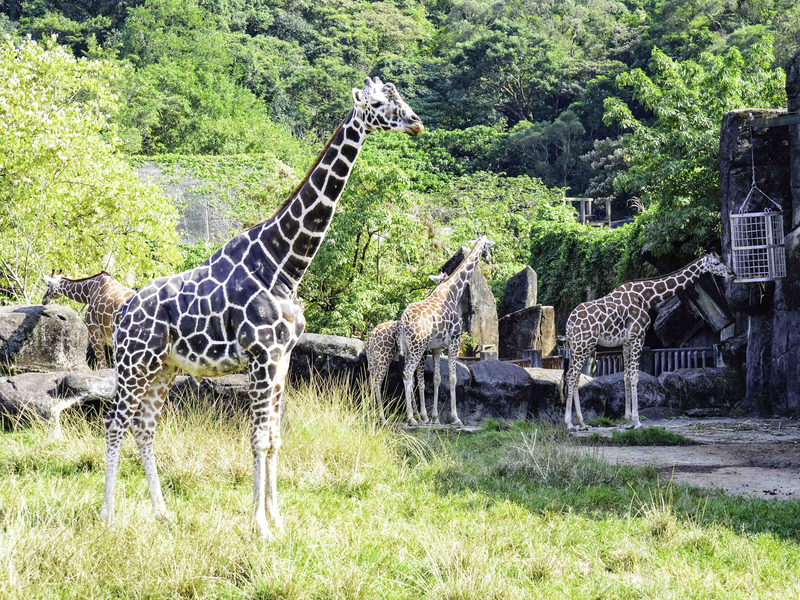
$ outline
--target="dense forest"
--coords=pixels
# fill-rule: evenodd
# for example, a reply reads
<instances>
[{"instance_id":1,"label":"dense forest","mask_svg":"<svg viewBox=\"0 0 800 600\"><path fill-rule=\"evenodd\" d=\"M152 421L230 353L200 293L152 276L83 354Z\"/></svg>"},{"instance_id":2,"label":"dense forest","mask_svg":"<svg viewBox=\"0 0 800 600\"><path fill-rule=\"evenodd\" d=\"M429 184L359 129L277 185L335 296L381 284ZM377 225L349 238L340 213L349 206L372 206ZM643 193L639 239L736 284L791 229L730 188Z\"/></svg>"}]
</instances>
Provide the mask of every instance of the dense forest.
<instances>
[{"instance_id":1,"label":"dense forest","mask_svg":"<svg viewBox=\"0 0 800 600\"><path fill-rule=\"evenodd\" d=\"M541 299L564 311L591 293L602 294L621 279L650 272L661 257L684 262L718 241L719 232L718 133L724 111L747 106L784 107L783 66L800 46L799 0L514 0L399 0L383 2L280 0L171 0L74 2L5 0L0 6L0 29L6 36L0 61L0 119L10 127L0 128L0 200L7 206L0 216L0 296L11 302L34 297L39 273L54 267L85 273L107 266L136 272L137 281L199 263L213 248L181 245L173 232L176 212L157 192L131 179L132 167L148 159L188 171L221 189L237 191L234 208L243 224L263 217L299 179L322 143L351 107L351 90L368 75L394 82L428 129L416 138L388 134L371 136L345 195L327 241L301 289L312 331L361 335L379 321L395 317L406 303L424 293L426 277L462 244L484 232L498 243L486 274L498 295L509 275L529 263L540 273ZM633 223L610 231L583 227L560 201L566 195L613 199L616 212L636 217ZM31 102L44 102L32 81L55 88L53 105L78 109L69 119L59 111L57 144L71 151L70 159L62 158L40 138L54 116L30 110ZM56 180L50 163L82 174ZM41 65L51 59L56 72Z\"/></svg>"}]
</instances>

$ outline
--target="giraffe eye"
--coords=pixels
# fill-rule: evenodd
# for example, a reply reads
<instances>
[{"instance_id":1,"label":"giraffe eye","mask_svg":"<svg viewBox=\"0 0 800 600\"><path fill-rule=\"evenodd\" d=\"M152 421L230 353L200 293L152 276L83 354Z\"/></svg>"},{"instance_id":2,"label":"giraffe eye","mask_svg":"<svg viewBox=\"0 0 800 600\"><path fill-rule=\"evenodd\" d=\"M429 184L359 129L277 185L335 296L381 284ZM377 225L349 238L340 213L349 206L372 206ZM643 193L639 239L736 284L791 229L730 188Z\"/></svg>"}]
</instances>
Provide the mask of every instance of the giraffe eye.
<instances>
[{"instance_id":1,"label":"giraffe eye","mask_svg":"<svg viewBox=\"0 0 800 600\"><path fill-rule=\"evenodd\" d=\"M372 107L376 108L380 106L382 104L378 101L374 101L371 103Z\"/></svg>"}]
</instances>

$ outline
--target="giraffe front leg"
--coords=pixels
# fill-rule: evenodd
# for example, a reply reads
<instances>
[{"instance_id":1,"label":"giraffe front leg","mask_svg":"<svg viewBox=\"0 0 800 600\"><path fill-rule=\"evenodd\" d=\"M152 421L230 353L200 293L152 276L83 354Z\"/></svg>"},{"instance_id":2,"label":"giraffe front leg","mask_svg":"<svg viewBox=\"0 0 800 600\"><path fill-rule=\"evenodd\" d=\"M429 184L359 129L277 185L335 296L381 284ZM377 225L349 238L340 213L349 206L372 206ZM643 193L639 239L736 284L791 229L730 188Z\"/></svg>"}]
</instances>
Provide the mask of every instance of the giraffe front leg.
<instances>
[{"instance_id":1,"label":"giraffe front leg","mask_svg":"<svg viewBox=\"0 0 800 600\"><path fill-rule=\"evenodd\" d=\"M579 423L583 428L586 428L580 413L579 391L578 391L580 376L583 366L590 352L571 351L572 355L567 374L567 390L564 422L569 431L574 432L579 429L572 422L572 410L574 404Z\"/></svg>"},{"instance_id":2,"label":"giraffe front leg","mask_svg":"<svg viewBox=\"0 0 800 600\"><path fill-rule=\"evenodd\" d=\"M169 520L154 456L154 434L164 402L177 373L177 369L167 365L159 372L142 398L138 411L132 420L131 426L136 443L139 448L147 481L155 519L161 521Z\"/></svg>"},{"instance_id":3,"label":"giraffe front leg","mask_svg":"<svg viewBox=\"0 0 800 600\"><path fill-rule=\"evenodd\" d=\"M425 383L424 379L425 361L424 353L416 368L416 370L419 399L419 413L421 422L426 424L429 423L429 419L425 402Z\"/></svg>"},{"instance_id":4,"label":"giraffe front leg","mask_svg":"<svg viewBox=\"0 0 800 600\"><path fill-rule=\"evenodd\" d=\"M432 424L440 424L438 403L439 387L441 382L440 363L441 349L436 348L432 352L432 357L434 370L433 377L433 400L431 420Z\"/></svg>"},{"instance_id":5,"label":"giraffe front leg","mask_svg":"<svg viewBox=\"0 0 800 600\"><path fill-rule=\"evenodd\" d=\"M456 359L458 354L459 342L459 337L457 336L450 340L448 348L449 386L450 384L450 406L451 424L455 426L461 426L463 425L457 414L456 399L456 390L457 386L456 377Z\"/></svg>"},{"instance_id":6,"label":"giraffe front leg","mask_svg":"<svg viewBox=\"0 0 800 600\"><path fill-rule=\"evenodd\" d=\"M100 327L94 324L88 325L89 335L89 341L96 359L97 367L100 369L105 369L109 367L105 356L105 344Z\"/></svg>"},{"instance_id":7,"label":"giraffe front leg","mask_svg":"<svg viewBox=\"0 0 800 600\"><path fill-rule=\"evenodd\" d=\"M634 339L631 343L629 360L630 364L630 369L626 364L626 379L630 373L629 379L630 395L630 420L626 420L626 427L629 429L638 429L642 428L639 417L638 410L638 391L639 369L640 357L644 342L643 337Z\"/></svg>"}]
</instances>

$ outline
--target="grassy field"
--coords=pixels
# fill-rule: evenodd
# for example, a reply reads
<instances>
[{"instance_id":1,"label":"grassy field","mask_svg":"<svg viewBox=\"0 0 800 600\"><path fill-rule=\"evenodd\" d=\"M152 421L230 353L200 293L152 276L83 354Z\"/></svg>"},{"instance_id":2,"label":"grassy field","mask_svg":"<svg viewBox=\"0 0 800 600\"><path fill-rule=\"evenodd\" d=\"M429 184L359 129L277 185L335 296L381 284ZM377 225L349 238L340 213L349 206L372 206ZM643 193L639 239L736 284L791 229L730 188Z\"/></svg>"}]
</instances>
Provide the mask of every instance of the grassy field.
<instances>
[{"instance_id":1,"label":"grassy field","mask_svg":"<svg viewBox=\"0 0 800 600\"><path fill-rule=\"evenodd\" d=\"M262 599L405 598L487 599L516 598L800 598L800 503L738 499L668 485L651 470L612 467L591 456L578 456L565 432L544 426L491 427L482 434L411 435L375 425L374 417L350 406L348 390L309 388L291 393L288 430L279 466L280 500L287 532L269 544L257 541L251 530L251 463L246 418L211 407L167 411L157 434L156 453L172 524L154 523L140 459L130 435L125 441L117 495L117 524L106 530L98 520L104 477L104 445L100 423L73 419L65 425L65 439L55 441L40 425L0 435L0 598L258 598Z\"/></svg>"}]
</instances>

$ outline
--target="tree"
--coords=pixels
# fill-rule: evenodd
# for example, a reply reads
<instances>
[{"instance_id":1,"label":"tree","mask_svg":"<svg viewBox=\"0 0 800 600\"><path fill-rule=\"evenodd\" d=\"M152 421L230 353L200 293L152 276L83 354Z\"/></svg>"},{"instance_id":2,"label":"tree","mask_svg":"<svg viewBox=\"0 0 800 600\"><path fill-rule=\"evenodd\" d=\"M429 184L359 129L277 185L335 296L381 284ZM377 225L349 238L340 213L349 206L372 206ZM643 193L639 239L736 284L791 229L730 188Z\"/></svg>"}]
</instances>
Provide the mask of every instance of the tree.
<instances>
[{"instance_id":1,"label":"tree","mask_svg":"<svg viewBox=\"0 0 800 600\"><path fill-rule=\"evenodd\" d=\"M109 119L118 106L110 84L120 76L120 69L105 61L77 59L52 42L44 45L28 40L15 44L8 36L0 47L0 293L5 299L32 301L39 288L39 275L54 268L68 268L73 275L91 274L108 267L124 275L131 271L138 282L169 272L178 259L176 244L176 216L174 206L157 190L142 183L120 153L120 141Z\"/></svg>"}]
</instances>

